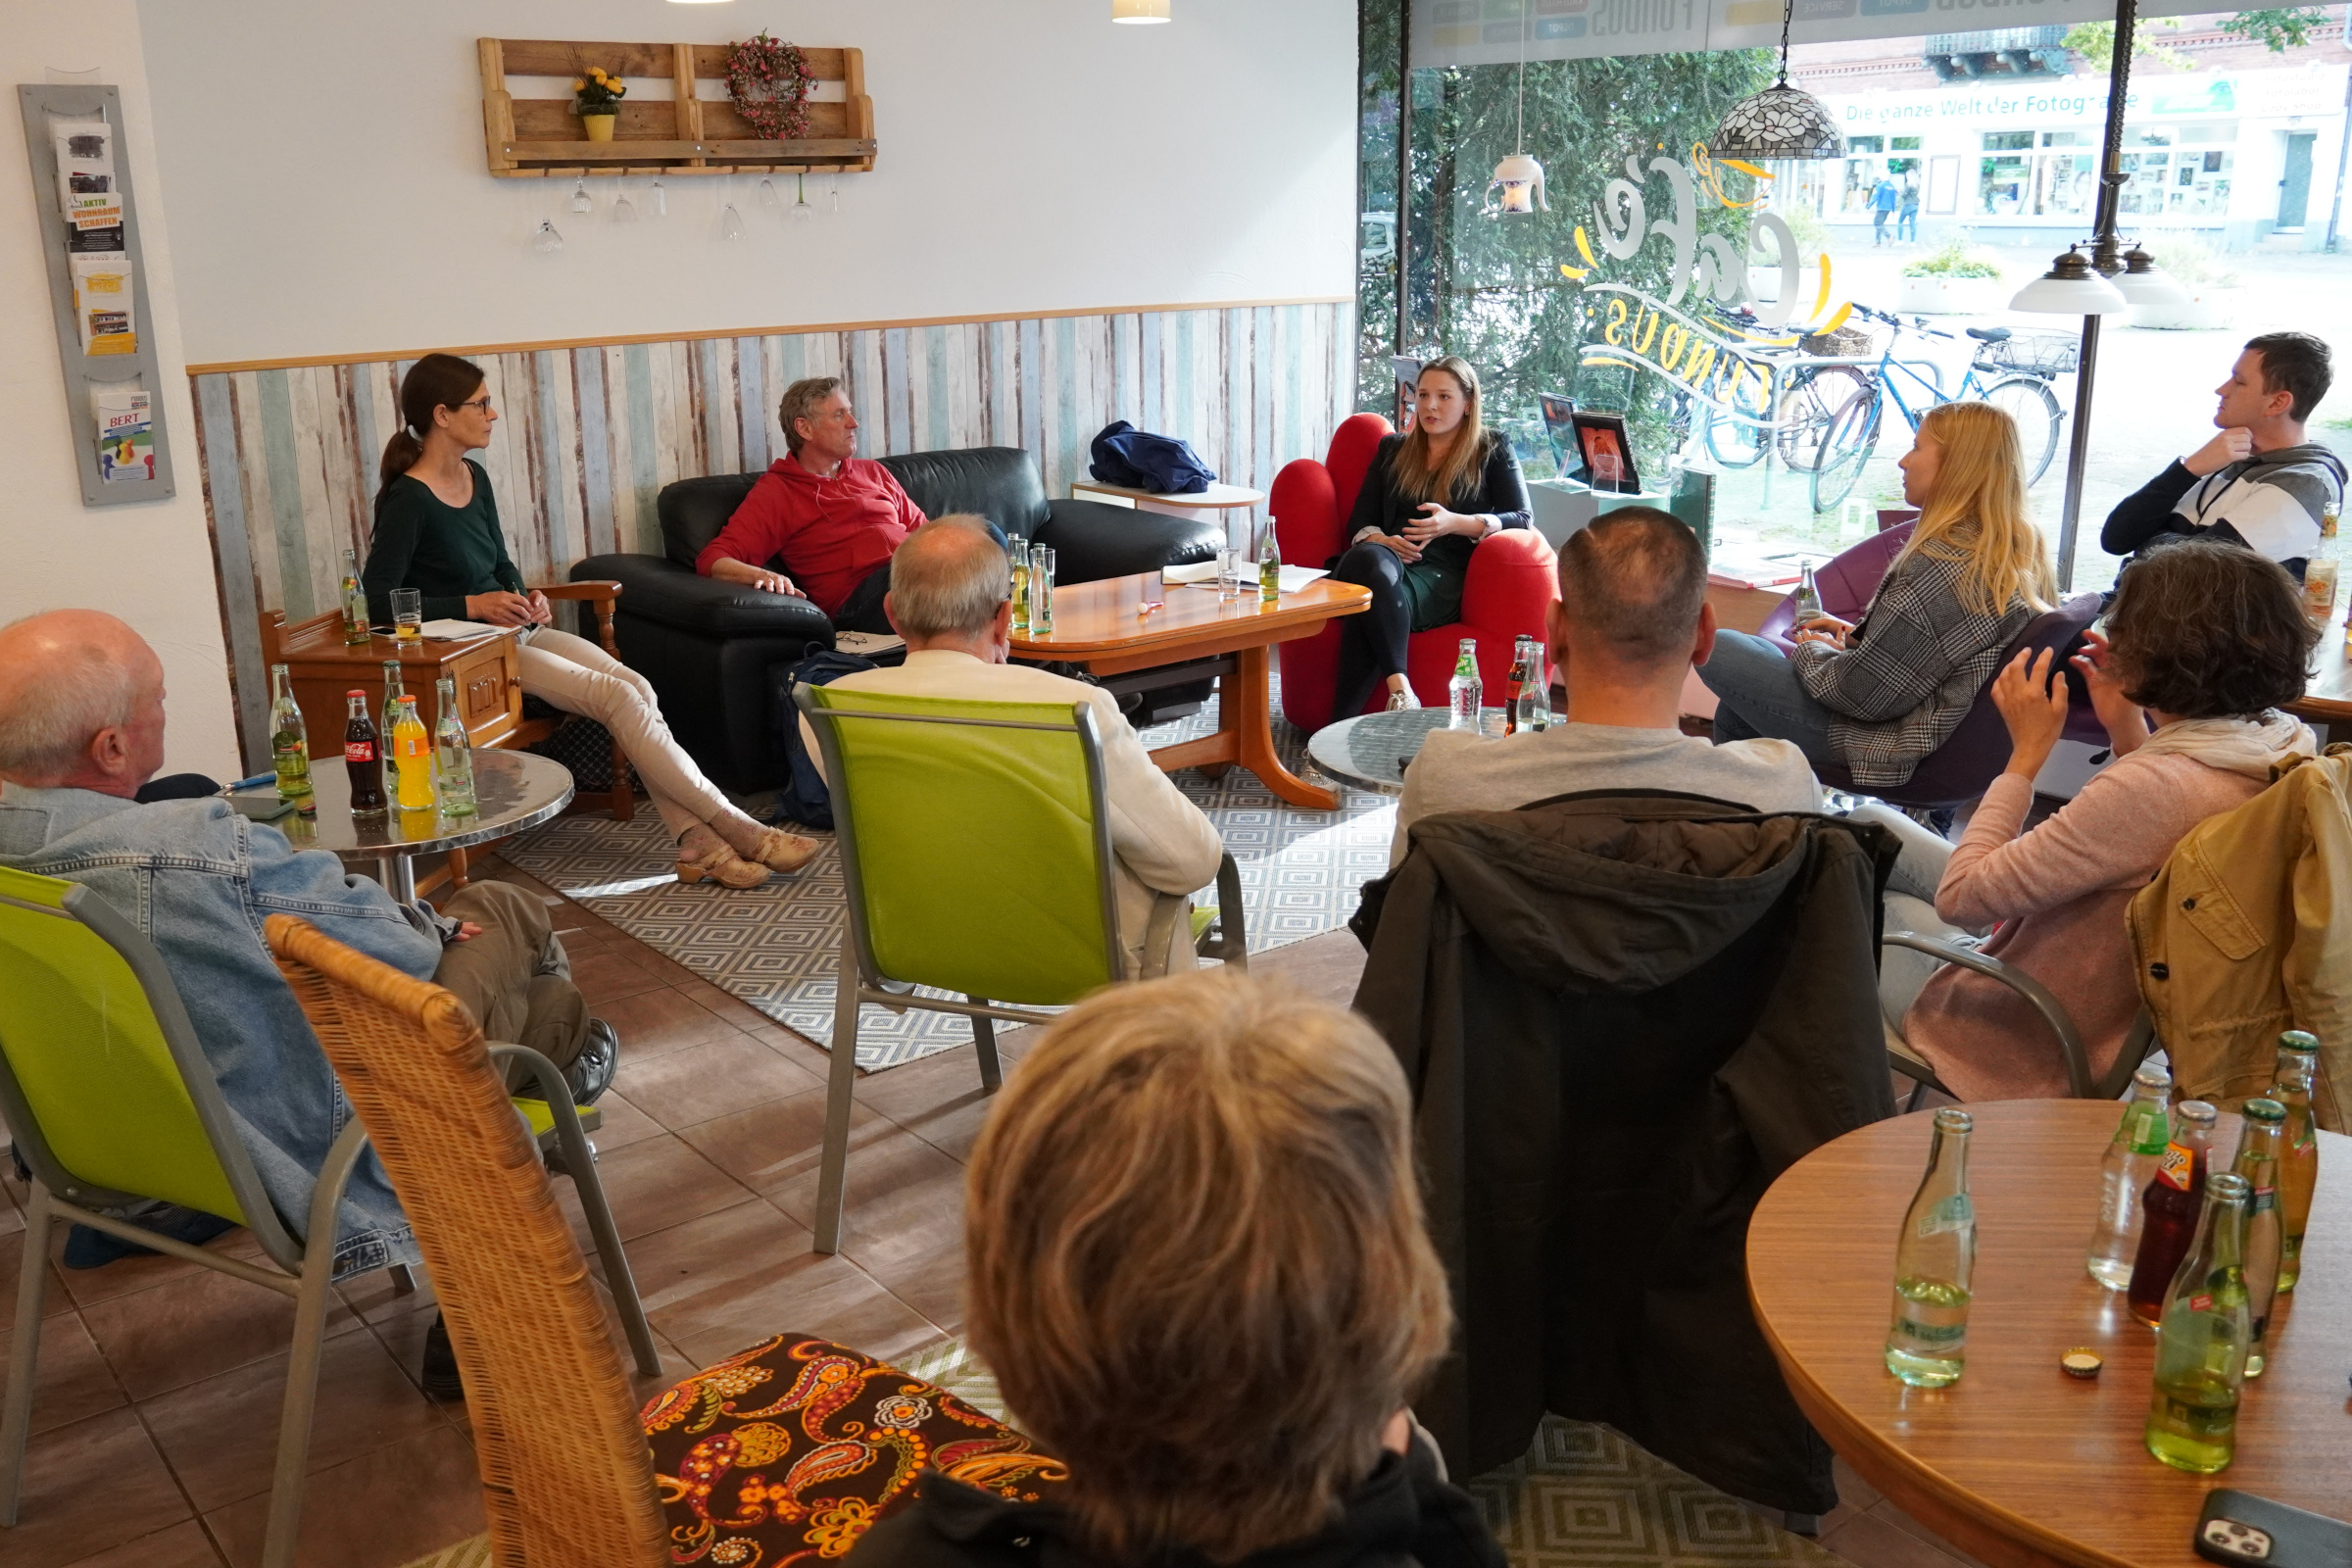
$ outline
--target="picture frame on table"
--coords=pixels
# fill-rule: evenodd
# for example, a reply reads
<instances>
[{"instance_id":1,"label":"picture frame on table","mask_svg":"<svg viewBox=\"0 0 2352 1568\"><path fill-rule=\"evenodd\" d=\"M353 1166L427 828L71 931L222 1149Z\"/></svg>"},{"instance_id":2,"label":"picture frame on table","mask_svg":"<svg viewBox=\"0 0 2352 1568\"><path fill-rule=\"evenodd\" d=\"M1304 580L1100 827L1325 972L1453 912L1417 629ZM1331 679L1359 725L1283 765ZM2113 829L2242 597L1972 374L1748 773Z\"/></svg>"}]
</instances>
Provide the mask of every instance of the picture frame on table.
<instances>
[{"instance_id":1,"label":"picture frame on table","mask_svg":"<svg viewBox=\"0 0 2352 1568\"><path fill-rule=\"evenodd\" d=\"M1559 394L1539 394L1540 409L1547 444L1559 478L1581 481L1586 471L1574 428L1575 402L1570 398Z\"/></svg>"},{"instance_id":2,"label":"picture frame on table","mask_svg":"<svg viewBox=\"0 0 2352 1568\"><path fill-rule=\"evenodd\" d=\"M1576 449L1585 469L1584 480L1594 490L1622 494L1641 494L1641 483L1625 418L1619 415L1576 411L1570 416L1576 438Z\"/></svg>"}]
</instances>

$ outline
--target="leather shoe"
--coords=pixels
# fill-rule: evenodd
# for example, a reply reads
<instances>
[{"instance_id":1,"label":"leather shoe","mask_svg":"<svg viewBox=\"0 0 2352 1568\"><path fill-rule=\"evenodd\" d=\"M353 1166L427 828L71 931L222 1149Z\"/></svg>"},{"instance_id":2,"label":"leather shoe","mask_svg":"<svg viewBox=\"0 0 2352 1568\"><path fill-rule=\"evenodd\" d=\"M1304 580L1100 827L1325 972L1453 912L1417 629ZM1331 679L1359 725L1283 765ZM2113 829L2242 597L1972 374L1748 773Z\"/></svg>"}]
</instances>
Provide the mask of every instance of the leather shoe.
<instances>
[{"instance_id":1,"label":"leather shoe","mask_svg":"<svg viewBox=\"0 0 2352 1568\"><path fill-rule=\"evenodd\" d=\"M463 1382L442 1315L437 1313L425 1339L420 1368L419 1383L422 1391L429 1399L446 1402L463 1400L465 1396Z\"/></svg>"},{"instance_id":2,"label":"leather shoe","mask_svg":"<svg viewBox=\"0 0 2352 1568\"><path fill-rule=\"evenodd\" d=\"M606 1020L593 1017L588 1020L587 1029L579 1053L564 1070L564 1078L576 1105L591 1104L610 1088L617 1064L618 1043L616 1029Z\"/></svg>"}]
</instances>

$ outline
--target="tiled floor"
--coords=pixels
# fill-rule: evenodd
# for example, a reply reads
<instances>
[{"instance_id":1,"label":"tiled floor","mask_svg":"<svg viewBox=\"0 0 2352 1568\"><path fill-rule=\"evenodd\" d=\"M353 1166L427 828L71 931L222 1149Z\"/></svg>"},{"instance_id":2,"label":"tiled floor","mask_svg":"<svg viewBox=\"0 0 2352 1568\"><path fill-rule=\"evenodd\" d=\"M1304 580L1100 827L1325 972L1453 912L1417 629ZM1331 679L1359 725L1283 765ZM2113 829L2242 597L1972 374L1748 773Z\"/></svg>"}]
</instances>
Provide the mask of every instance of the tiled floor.
<instances>
[{"instance_id":1,"label":"tiled floor","mask_svg":"<svg viewBox=\"0 0 2352 1568\"><path fill-rule=\"evenodd\" d=\"M816 1333L884 1356L906 1353L959 1328L961 1168L986 1105L969 1054L951 1052L860 1082L843 1250L831 1258L809 1250L826 1054L574 905L553 900L579 985L623 1040L622 1067L603 1106L600 1163L649 1315L673 1377L784 1328ZM18 1527L0 1533L0 1568L243 1568L259 1559L292 1305L275 1295L181 1261L146 1256L86 1273L60 1269L53 1249L31 1448ZM344 1568L391 1568L483 1529L465 1409L427 1402L414 1383L432 1295L394 1295L380 1273L345 1289L329 1320L301 1560ZM1864 1568L1960 1568L1959 1556L1841 1469L1845 1504L1823 1520L1823 1543ZM1347 998L1362 961L1353 938L1339 931L1259 960L1318 994ZM0 1332L12 1328L24 1245L23 1189L10 1180L0 1213ZM241 1231L215 1245L260 1256ZM494 860L484 870L553 896ZM1006 1031L1000 1043L1016 1062L1023 1032Z\"/></svg>"}]
</instances>

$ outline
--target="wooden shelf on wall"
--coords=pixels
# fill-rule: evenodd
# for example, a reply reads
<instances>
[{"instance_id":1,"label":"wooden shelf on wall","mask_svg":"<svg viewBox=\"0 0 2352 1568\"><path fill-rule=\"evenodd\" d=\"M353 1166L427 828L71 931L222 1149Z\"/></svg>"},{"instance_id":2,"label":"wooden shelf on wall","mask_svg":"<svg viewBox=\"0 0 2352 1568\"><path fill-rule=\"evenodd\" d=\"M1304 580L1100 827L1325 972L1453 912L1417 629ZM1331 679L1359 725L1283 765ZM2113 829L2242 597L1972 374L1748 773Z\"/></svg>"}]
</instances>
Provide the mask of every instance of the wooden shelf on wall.
<instances>
[{"instance_id":1,"label":"wooden shelf on wall","mask_svg":"<svg viewBox=\"0 0 2352 1568\"><path fill-rule=\"evenodd\" d=\"M865 93L860 49L803 49L813 79L844 83L843 100L807 102L808 136L795 139L759 139L730 102L699 99L694 88L700 79L724 79L731 44L586 42L479 38L487 162L494 176L509 177L678 173L870 172L876 151L871 102ZM591 65L626 78L669 77L672 101L621 102L612 142L589 142L569 97L516 100L507 89L508 75L574 78Z\"/></svg>"}]
</instances>

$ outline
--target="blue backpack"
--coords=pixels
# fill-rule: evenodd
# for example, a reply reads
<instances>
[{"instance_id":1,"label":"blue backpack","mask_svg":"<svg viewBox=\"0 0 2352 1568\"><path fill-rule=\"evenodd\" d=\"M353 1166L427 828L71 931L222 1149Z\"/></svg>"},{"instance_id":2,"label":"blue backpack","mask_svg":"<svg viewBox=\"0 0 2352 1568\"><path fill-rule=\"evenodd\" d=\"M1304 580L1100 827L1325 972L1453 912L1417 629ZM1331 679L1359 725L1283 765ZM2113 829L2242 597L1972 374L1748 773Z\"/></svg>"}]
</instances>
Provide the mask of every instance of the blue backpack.
<instances>
[{"instance_id":1,"label":"blue backpack","mask_svg":"<svg viewBox=\"0 0 2352 1568\"><path fill-rule=\"evenodd\" d=\"M789 763L788 782L779 791L770 822L788 822L829 831L834 825L827 786L805 742L795 693L799 684L825 685L844 675L879 667L872 660L827 648L807 654L801 661L774 673L771 701L771 725Z\"/></svg>"},{"instance_id":2,"label":"blue backpack","mask_svg":"<svg viewBox=\"0 0 2352 1568\"><path fill-rule=\"evenodd\" d=\"M1166 494L1198 494L1217 477L1184 440L1135 430L1129 422L1118 419L1095 436L1091 450L1091 473L1100 482Z\"/></svg>"}]
</instances>

